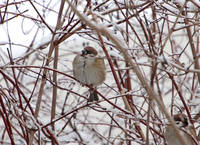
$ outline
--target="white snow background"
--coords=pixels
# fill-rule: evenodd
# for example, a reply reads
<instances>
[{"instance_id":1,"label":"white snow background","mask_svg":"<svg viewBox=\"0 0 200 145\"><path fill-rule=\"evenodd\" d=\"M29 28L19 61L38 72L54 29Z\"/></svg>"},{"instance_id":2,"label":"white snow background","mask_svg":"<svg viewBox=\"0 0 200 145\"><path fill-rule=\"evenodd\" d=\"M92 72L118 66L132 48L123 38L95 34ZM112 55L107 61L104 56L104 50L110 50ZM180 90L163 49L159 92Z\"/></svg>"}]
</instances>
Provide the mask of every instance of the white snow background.
<instances>
[{"instance_id":1,"label":"white snow background","mask_svg":"<svg viewBox=\"0 0 200 145\"><path fill-rule=\"evenodd\" d=\"M149 100L145 89L131 68L126 66L124 56L115 48L116 46L107 38L102 35L104 43L109 55L112 56L112 62L117 59L118 67L114 66L118 78L127 79L126 70L130 69L131 90L127 91L123 86L123 91L119 92L117 86L96 31L92 30L87 27L78 31L63 42L59 44L58 71L57 78L58 84L55 120L72 111L74 112L55 122L54 130L49 124L48 129L60 144L79 145L77 144L94 145L128 144L137 145L145 144L141 138L141 134L135 129L135 124L138 123L146 137L146 125ZM141 45L137 37L130 27L127 34L127 23L116 24L124 18L120 10L106 15L107 12L117 9L120 6L133 6L132 2L119 0L117 6L116 1L95 0L91 0L91 4L87 12L94 15L88 15L88 19L92 20L93 16L98 19L98 24L108 29L126 47L128 52L136 61L147 81L150 84L152 73L152 65L153 61L157 62L156 74L157 76L152 87L162 100L169 112L178 113L182 112L187 114L178 93L167 74L167 71L172 75L180 90L189 109L190 113L193 118L200 112L200 91L197 73L200 70L194 68L194 63L193 56L184 22L185 17L190 18L190 23L196 50L196 56L199 56L199 14L195 13L200 5L198 0L189 1L186 5L188 13L184 18L182 14L179 18L180 12L176 5L184 6L186 1L180 0L175 0L171 2L166 2L162 0L154 2L150 5L156 7L156 19L153 19L153 14L152 7L144 7L149 3L141 0L133 3L141 6L137 7L137 11L142 10L137 17L129 18L129 23L136 31L143 45ZM49 51L52 34L39 16L36 11L28 0L1 0L0 3L1 22L0 27L0 65L1 69L0 82L0 94L11 124L15 144L27 144L26 132L29 134L31 129L36 128L33 144L42 144L46 145L51 144L52 139L42 131L42 127L51 122L52 97L53 87L53 70L48 71L40 108L39 116L35 119L33 115L29 109L24 110L19 107L19 94L16 87L5 78L2 74L4 73L15 82L15 78L13 72L13 67L18 80L20 89L28 100L31 97L30 105L35 111L42 78L40 75L37 83L36 83L40 69L46 62ZM114 106L101 98L99 103L95 104L87 104L88 89L66 75L72 76L72 61L76 54L80 52L86 45L94 46L99 52L100 57L105 57L107 76L106 81L102 85L98 87L98 91L115 105ZM150 120L150 132L149 139L151 145L160 145L165 143L163 135L167 121L164 115L155 102ZM34 0L32 2L48 26L55 31L61 1L57 0ZM138 19L143 22L146 32L151 31L154 36L155 43L153 48L158 54L161 50L161 45L168 39L167 43L163 51L162 55L157 55L150 50L149 43L146 39L142 26ZM68 23L72 17L73 13L66 3L65 3L63 17L66 16L61 29L56 31L55 40L69 32L63 29ZM0 116L0 144L11 144L6 128L4 120ZM136 113L130 113L125 107L122 96L126 94L131 95ZM77 0L72 2L77 4L77 10L82 13L88 1ZM173 33L169 39L167 37L176 20L178 20ZM197 134L199 131L199 124L200 120L194 120L194 124ZM53 68L54 58L54 52L47 67ZM80 19L75 15L69 28ZM161 29L153 32L153 22ZM129 15L137 13L135 9L129 8ZM164 27L161 40L159 36L162 27ZM26 101L22 98L23 108L27 105ZM11 51L12 59L10 60L8 56L8 51ZM104 5L94 10L95 7L101 3ZM74 29L79 27L84 23L79 23ZM75 111L78 107L87 106ZM74 93L83 95L85 98L79 96ZM1 103L0 109L2 113L3 108ZM67 96L66 105L63 104ZM129 114L119 109L126 110ZM155 134L154 129L160 134ZM121 76L118 73L120 68ZM126 13L125 9L121 10ZM5 14L4 20L2 19Z\"/></svg>"}]
</instances>

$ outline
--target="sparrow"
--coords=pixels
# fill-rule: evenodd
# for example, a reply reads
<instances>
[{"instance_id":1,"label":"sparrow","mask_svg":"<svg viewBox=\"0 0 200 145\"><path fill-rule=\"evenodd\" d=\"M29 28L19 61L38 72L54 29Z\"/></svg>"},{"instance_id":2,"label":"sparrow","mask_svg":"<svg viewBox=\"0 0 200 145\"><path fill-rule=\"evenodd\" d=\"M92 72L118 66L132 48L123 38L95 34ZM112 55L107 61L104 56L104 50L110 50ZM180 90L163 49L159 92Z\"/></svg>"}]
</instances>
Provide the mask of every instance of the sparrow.
<instances>
[{"instance_id":1,"label":"sparrow","mask_svg":"<svg viewBox=\"0 0 200 145\"><path fill-rule=\"evenodd\" d=\"M95 90L96 88L103 83L106 77L106 69L104 59L97 56L98 54L98 52L92 47L88 46L83 49L81 54L76 55L72 63L73 69L73 76L83 85L89 85L90 87L89 91L90 93L88 102L98 101L99 99ZM95 89L93 89L94 87Z\"/></svg>"},{"instance_id":2,"label":"sparrow","mask_svg":"<svg viewBox=\"0 0 200 145\"><path fill-rule=\"evenodd\" d=\"M188 126L189 126L188 120L185 114L177 114L173 116L173 118L176 124L180 131L180 135L185 139L187 145L196 145L196 144L193 139L191 135L189 135L189 131L190 131ZM169 124L166 128L166 130L164 135L166 139L168 145L182 145L181 142L176 135L174 128Z\"/></svg>"}]
</instances>

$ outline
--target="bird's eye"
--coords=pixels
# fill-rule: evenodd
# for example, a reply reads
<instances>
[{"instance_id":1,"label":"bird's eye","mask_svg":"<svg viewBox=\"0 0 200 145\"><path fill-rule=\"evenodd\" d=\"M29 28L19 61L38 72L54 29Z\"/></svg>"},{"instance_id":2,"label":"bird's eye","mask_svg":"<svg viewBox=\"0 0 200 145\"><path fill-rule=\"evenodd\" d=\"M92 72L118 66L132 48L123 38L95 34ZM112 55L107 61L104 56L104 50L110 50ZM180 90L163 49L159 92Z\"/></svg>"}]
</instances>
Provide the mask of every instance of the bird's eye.
<instances>
[{"instance_id":1,"label":"bird's eye","mask_svg":"<svg viewBox=\"0 0 200 145\"><path fill-rule=\"evenodd\" d=\"M92 54L92 52L87 50L87 52L86 50L87 54Z\"/></svg>"}]
</instances>

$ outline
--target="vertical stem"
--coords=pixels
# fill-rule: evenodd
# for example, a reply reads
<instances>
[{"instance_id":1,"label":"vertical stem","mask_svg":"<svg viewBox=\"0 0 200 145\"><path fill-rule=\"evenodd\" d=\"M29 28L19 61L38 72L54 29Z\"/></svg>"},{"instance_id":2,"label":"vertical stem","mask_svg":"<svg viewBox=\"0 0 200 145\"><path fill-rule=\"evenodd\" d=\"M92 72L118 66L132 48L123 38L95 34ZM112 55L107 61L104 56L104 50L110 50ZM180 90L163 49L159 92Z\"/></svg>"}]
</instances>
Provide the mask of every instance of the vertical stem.
<instances>
[{"instance_id":1,"label":"vertical stem","mask_svg":"<svg viewBox=\"0 0 200 145\"><path fill-rule=\"evenodd\" d=\"M199 60L197 55L198 49L195 49L195 47L192 34L190 27L189 28L190 23L189 22L187 18L185 18L184 21L186 26L187 26L189 27L187 27L186 28L187 32L187 34L189 41L193 56L194 63L195 65L194 64L195 69L199 69L200 67ZM199 84L200 82L200 73L197 73ZM185 16L186 16L186 15L184 12Z\"/></svg>"},{"instance_id":2,"label":"vertical stem","mask_svg":"<svg viewBox=\"0 0 200 145\"><path fill-rule=\"evenodd\" d=\"M3 111L3 113L0 108L0 114L4 122L8 135L10 139L12 145L16 145L15 144L12 131L11 126L7 112L2 99L2 97L0 94L0 101L1 107Z\"/></svg>"},{"instance_id":3,"label":"vertical stem","mask_svg":"<svg viewBox=\"0 0 200 145\"><path fill-rule=\"evenodd\" d=\"M46 61L45 66L48 66L49 65L51 56L55 47L54 42L54 37L55 39L56 30L60 27L61 13L62 15L63 6L64 5L63 2L65 1L63 0L62 0L61 4L63 4L60 8L59 14L60 14L59 16L58 14L57 24L55 29L53 33L50 45L48 56ZM42 101L42 97L43 93L46 80L47 71L49 70L45 69L44 68L42 80L40 87L38 98L36 103L36 107L34 115L35 118L37 118L39 113L41 102ZM34 132L32 131L31 131L29 139L29 145L32 145L33 140L34 136Z\"/></svg>"},{"instance_id":4,"label":"vertical stem","mask_svg":"<svg viewBox=\"0 0 200 145\"><path fill-rule=\"evenodd\" d=\"M53 87L52 101L51 116L51 120L52 122L55 117L57 97L57 73L55 70L53 73L53 81L55 85ZM56 30L59 29L60 29L61 25L62 11L63 13L64 4L65 4L64 0L62 0L60 5L60 9L58 15ZM58 46L55 47L54 56L54 63L53 65L54 69L57 69L58 64L58 60L59 48ZM52 129L54 132L55 128L55 124L53 123L52 123ZM55 144L53 139L52 141L52 145L54 145Z\"/></svg>"},{"instance_id":5,"label":"vertical stem","mask_svg":"<svg viewBox=\"0 0 200 145\"><path fill-rule=\"evenodd\" d=\"M52 101L51 116L51 121L55 118L56 106L57 102L56 104L57 100L57 73L55 70L53 73L53 81L55 85L53 87ZM55 47L54 58L54 69L57 69L58 60L58 56L59 48L58 46ZM52 123L52 129L54 132L55 128L55 125L56 124ZM52 139L52 145L56 144L54 143Z\"/></svg>"}]
</instances>

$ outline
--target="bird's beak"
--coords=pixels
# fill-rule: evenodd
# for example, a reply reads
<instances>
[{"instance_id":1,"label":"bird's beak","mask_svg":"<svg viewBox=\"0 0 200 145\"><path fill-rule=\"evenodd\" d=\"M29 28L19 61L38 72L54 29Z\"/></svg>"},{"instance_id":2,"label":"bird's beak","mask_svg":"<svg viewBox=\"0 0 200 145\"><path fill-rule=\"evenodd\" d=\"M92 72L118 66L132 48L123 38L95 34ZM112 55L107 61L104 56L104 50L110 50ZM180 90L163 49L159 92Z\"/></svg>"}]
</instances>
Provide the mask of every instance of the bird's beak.
<instances>
[{"instance_id":1,"label":"bird's beak","mask_svg":"<svg viewBox=\"0 0 200 145\"><path fill-rule=\"evenodd\" d=\"M87 52L86 50L82 50L82 54L80 55L84 56L88 53Z\"/></svg>"}]
</instances>

